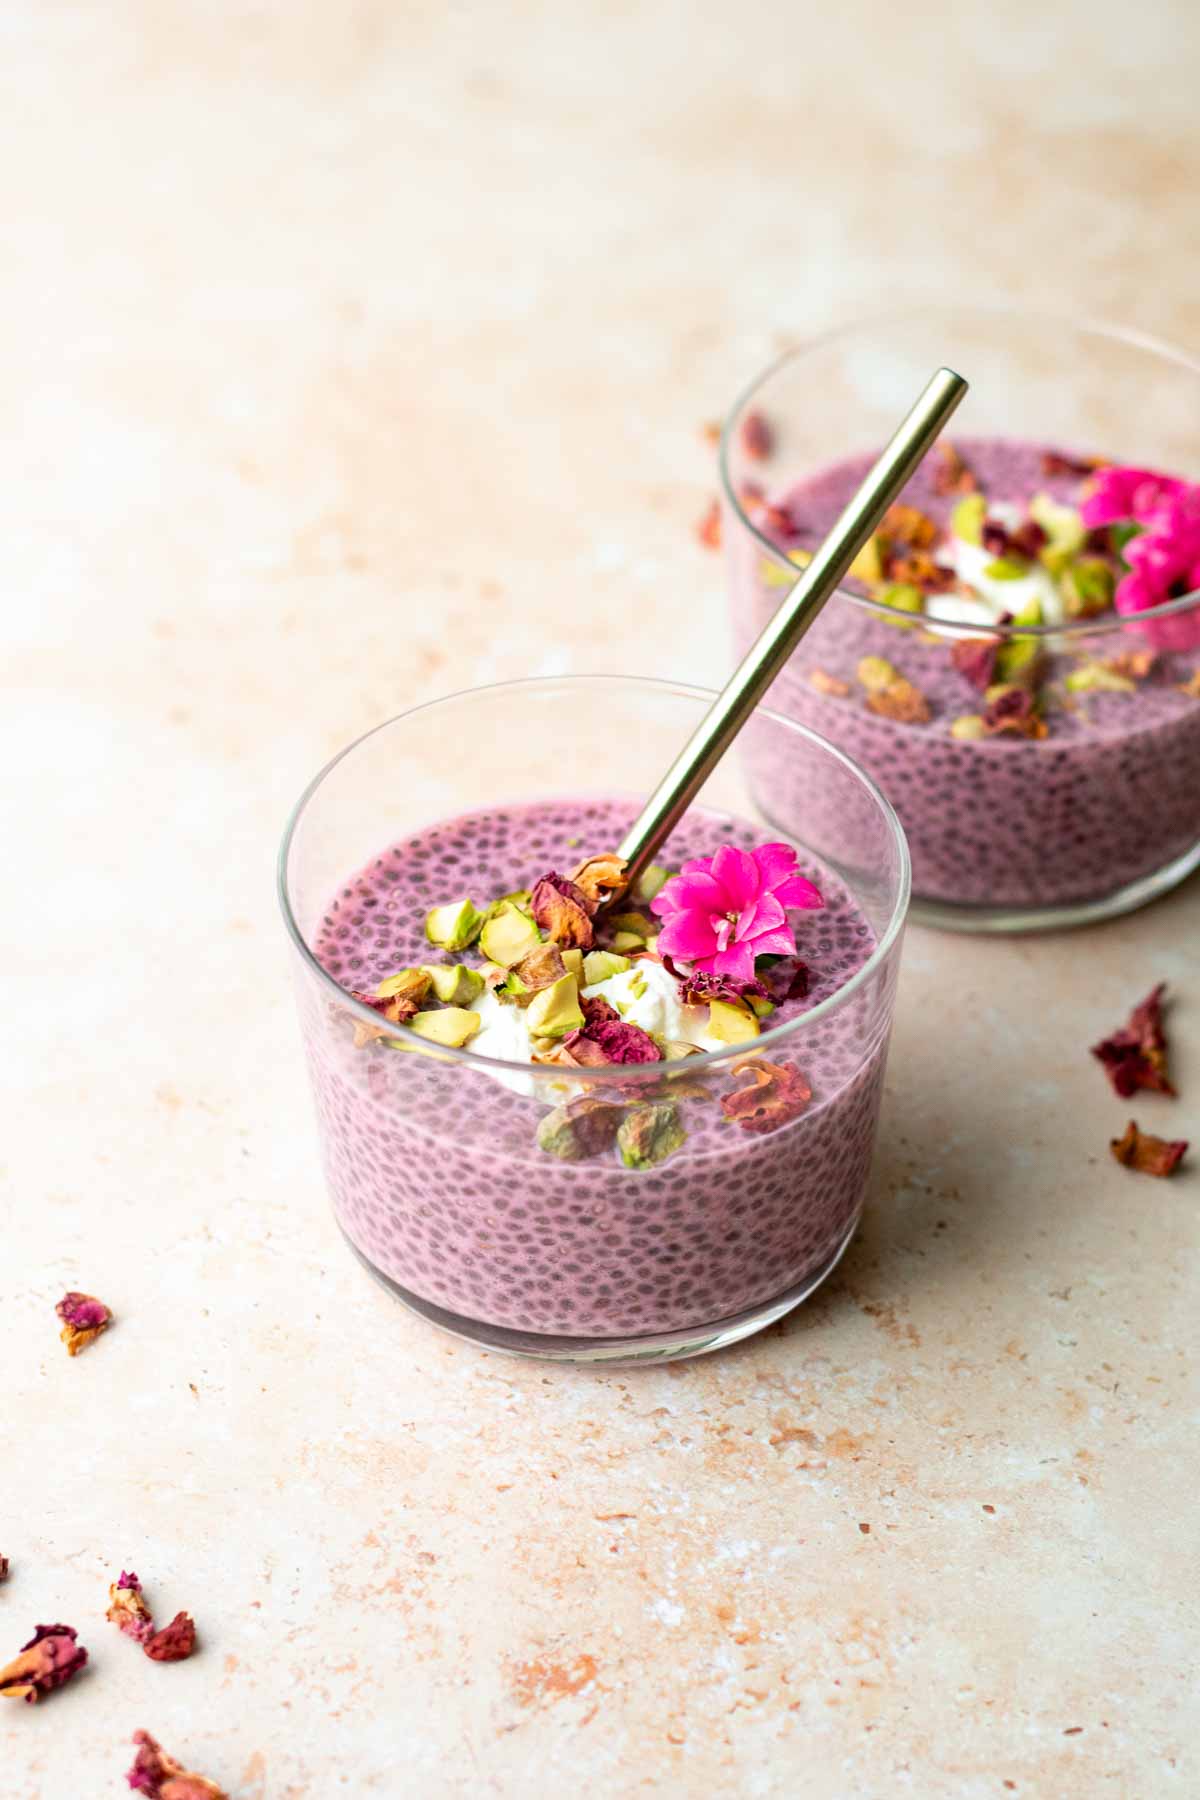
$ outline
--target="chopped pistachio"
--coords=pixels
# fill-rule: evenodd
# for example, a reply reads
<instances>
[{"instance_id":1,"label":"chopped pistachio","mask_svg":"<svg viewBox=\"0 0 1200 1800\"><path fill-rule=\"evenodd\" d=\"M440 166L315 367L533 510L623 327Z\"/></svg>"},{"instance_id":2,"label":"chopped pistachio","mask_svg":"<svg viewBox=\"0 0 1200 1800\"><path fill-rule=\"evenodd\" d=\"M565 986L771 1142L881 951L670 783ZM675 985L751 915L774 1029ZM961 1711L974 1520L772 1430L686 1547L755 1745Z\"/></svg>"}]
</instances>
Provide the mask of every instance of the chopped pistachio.
<instances>
[{"instance_id":1,"label":"chopped pistachio","mask_svg":"<svg viewBox=\"0 0 1200 1800\"><path fill-rule=\"evenodd\" d=\"M480 948L488 959L511 969L523 960L541 941L539 932L532 919L510 900L505 900L481 928Z\"/></svg>"},{"instance_id":2,"label":"chopped pistachio","mask_svg":"<svg viewBox=\"0 0 1200 1800\"><path fill-rule=\"evenodd\" d=\"M1005 556L994 559L986 564L982 572L986 578L1001 581L1025 579L1029 572L1029 565L1017 557Z\"/></svg>"},{"instance_id":3,"label":"chopped pistachio","mask_svg":"<svg viewBox=\"0 0 1200 1800\"><path fill-rule=\"evenodd\" d=\"M430 942L452 953L467 948L479 935L484 922L484 915L477 910L470 899L464 898L432 909L426 916L425 933Z\"/></svg>"},{"instance_id":4,"label":"chopped pistachio","mask_svg":"<svg viewBox=\"0 0 1200 1800\"><path fill-rule=\"evenodd\" d=\"M750 1040L759 1035L758 1019L746 1007L713 1000L709 1008L708 1034L722 1043L734 1044Z\"/></svg>"},{"instance_id":5,"label":"chopped pistachio","mask_svg":"<svg viewBox=\"0 0 1200 1800\"><path fill-rule=\"evenodd\" d=\"M885 543L880 533L874 533L855 557L848 570L848 575L867 583L876 583L882 580L884 576Z\"/></svg>"},{"instance_id":6,"label":"chopped pistachio","mask_svg":"<svg viewBox=\"0 0 1200 1800\"><path fill-rule=\"evenodd\" d=\"M1103 691L1125 693L1136 693L1136 682L1109 669L1099 662L1086 663L1071 671L1065 676L1064 685L1071 692Z\"/></svg>"},{"instance_id":7,"label":"chopped pistachio","mask_svg":"<svg viewBox=\"0 0 1200 1800\"><path fill-rule=\"evenodd\" d=\"M465 965L426 965L421 972L428 976L437 999L445 1004L465 1007L478 998L484 988L484 977L476 970Z\"/></svg>"},{"instance_id":8,"label":"chopped pistachio","mask_svg":"<svg viewBox=\"0 0 1200 1800\"><path fill-rule=\"evenodd\" d=\"M917 615L924 611L924 595L918 586L908 583L893 583L883 588L876 596L882 603L900 612ZM896 629L911 630L917 623L916 619L899 619L885 618L882 622Z\"/></svg>"},{"instance_id":9,"label":"chopped pistachio","mask_svg":"<svg viewBox=\"0 0 1200 1800\"><path fill-rule=\"evenodd\" d=\"M645 948L645 941L638 933L622 930L615 933L613 940L613 947L616 952L636 951Z\"/></svg>"},{"instance_id":10,"label":"chopped pistachio","mask_svg":"<svg viewBox=\"0 0 1200 1800\"><path fill-rule=\"evenodd\" d=\"M671 877L671 872L662 866L650 864L644 869L634 885L633 898L647 905L659 892Z\"/></svg>"},{"instance_id":11,"label":"chopped pistachio","mask_svg":"<svg viewBox=\"0 0 1200 1800\"><path fill-rule=\"evenodd\" d=\"M520 1006L526 1005L534 992L521 977L517 970L507 971L504 977L493 989L497 999L504 1003L514 1003Z\"/></svg>"},{"instance_id":12,"label":"chopped pistachio","mask_svg":"<svg viewBox=\"0 0 1200 1800\"><path fill-rule=\"evenodd\" d=\"M1071 506L1058 503L1049 494L1039 493L1032 498L1029 504L1029 514L1046 534L1048 540L1038 553L1040 561L1056 579L1061 575L1071 559L1083 549L1087 534L1087 529L1079 512Z\"/></svg>"},{"instance_id":13,"label":"chopped pistachio","mask_svg":"<svg viewBox=\"0 0 1200 1800\"><path fill-rule=\"evenodd\" d=\"M586 1022L579 1004L577 981L574 976L566 974L550 986L537 993L526 1010L530 1034L559 1040L573 1030L582 1030Z\"/></svg>"},{"instance_id":14,"label":"chopped pistachio","mask_svg":"<svg viewBox=\"0 0 1200 1800\"><path fill-rule=\"evenodd\" d=\"M580 1160L600 1154L612 1145L623 1116L621 1107L593 1099L582 1099L552 1110L543 1116L537 1128L536 1141L542 1151L568 1161Z\"/></svg>"},{"instance_id":15,"label":"chopped pistachio","mask_svg":"<svg viewBox=\"0 0 1200 1800\"><path fill-rule=\"evenodd\" d=\"M769 1017L775 1009L774 1003L764 996L749 993L747 1000L750 1007L759 1020Z\"/></svg>"},{"instance_id":16,"label":"chopped pistachio","mask_svg":"<svg viewBox=\"0 0 1200 1800\"><path fill-rule=\"evenodd\" d=\"M384 999L398 998L419 1003L427 996L431 983L431 971L426 968L405 968L383 979L377 986L375 992L377 998Z\"/></svg>"},{"instance_id":17,"label":"chopped pistachio","mask_svg":"<svg viewBox=\"0 0 1200 1800\"><path fill-rule=\"evenodd\" d=\"M514 890L514 891L496 898L488 907L485 915L486 919L494 916L504 905L512 905L533 917L530 909L531 889Z\"/></svg>"},{"instance_id":18,"label":"chopped pistachio","mask_svg":"<svg viewBox=\"0 0 1200 1800\"><path fill-rule=\"evenodd\" d=\"M899 677L899 671L887 660L879 656L870 655L860 659L855 670L860 684L870 692L881 692Z\"/></svg>"},{"instance_id":19,"label":"chopped pistachio","mask_svg":"<svg viewBox=\"0 0 1200 1800\"><path fill-rule=\"evenodd\" d=\"M633 911L610 915L609 922L614 930L634 933L643 941L657 930L654 921L644 913Z\"/></svg>"},{"instance_id":20,"label":"chopped pistachio","mask_svg":"<svg viewBox=\"0 0 1200 1800\"><path fill-rule=\"evenodd\" d=\"M583 974L584 984L589 987L596 985L609 979L615 975L627 971L632 965L627 957L607 951L590 951L583 958Z\"/></svg>"},{"instance_id":21,"label":"chopped pistachio","mask_svg":"<svg viewBox=\"0 0 1200 1800\"><path fill-rule=\"evenodd\" d=\"M645 995L647 988L645 977L639 972L630 983L628 991L631 999L640 999Z\"/></svg>"},{"instance_id":22,"label":"chopped pistachio","mask_svg":"<svg viewBox=\"0 0 1200 1800\"><path fill-rule=\"evenodd\" d=\"M975 740L984 738L987 734L982 715L962 715L954 720L950 727L950 736L960 740Z\"/></svg>"},{"instance_id":23,"label":"chopped pistachio","mask_svg":"<svg viewBox=\"0 0 1200 1800\"><path fill-rule=\"evenodd\" d=\"M794 584L795 576L789 571L779 567L777 563L768 558L763 558L760 567L760 574L765 586L772 588L789 588ZM812 560L813 552L798 548L787 552L788 561L798 568L805 568Z\"/></svg>"},{"instance_id":24,"label":"chopped pistachio","mask_svg":"<svg viewBox=\"0 0 1200 1800\"><path fill-rule=\"evenodd\" d=\"M561 950L561 961L566 972L575 976L578 982L582 982L583 974L584 952L576 947Z\"/></svg>"},{"instance_id":25,"label":"chopped pistachio","mask_svg":"<svg viewBox=\"0 0 1200 1800\"><path fill-rule=\"evenodd\" d=\"M1025 636L1017 636L998 647L994 664L994 673L998 683L1004 685L1019 683L1029 684L1035 680L1043 659L1041 642L1037 639Z\"/></svg>"},{"instance_id":26,"label":"chopped pistachio","mask_svg":"<svg viewBox=\"0 0 1200 1800\"><path fill-rule=\"evenodd\" d=\"M1060 583L1068 616L1085 617L1104 612L1111 606L1115 589L1115 575L1109 564L1101 557L1081 556L1069 563L1062 574Z\"/></svg>"},{"instance_id":27,"label":"chopped pistachio","mask_svg":"<svg viewBox=\"0 0 1200 1800\"><path fill-rule=\"evenodd\" d=\"M479 1029L481 1021L478 1013L455 1006L420 1012L409 1021L409 1028L419 1036L435 1043L448 1047L460 1047Z\"/></svg>"},{"instance_id":28,"label":"chopped pistachio","mask_svg":"<svg viewBox=\"0 0 1200 1800\"><path fill-rule=\"evenodd\" d=\"M987 501L983 494L976 492L965 495L956 505L950 514L950 531L961 540L976 546L982 546L982 533L987 510Z\"/></svg>"},{"instance_id":29,"label":"chopped pistachio","mask_svg":"<svg viewBox=\"0 0 1200 1800\"><path fill-rule=\"evenodd\" d=\"M702 1053L699 1046L687 1040L667 1039L657 1039L663 1052L664 1058L671 1061L684 1059Z\"/></svg>"},{"instance_id":30,"label":"chopped pistachio","mask_svg":"<svg viewBox=\"0 0 1200 1800\"><path fill-rule=\"evenodd\" d=\"M687 1137L676 1106L671 1100L634 1107L622 1121L616 1139L621 1158L627 1168L646 1169L657 1165L681 1148Z\"/></svg>"}]
</instances>

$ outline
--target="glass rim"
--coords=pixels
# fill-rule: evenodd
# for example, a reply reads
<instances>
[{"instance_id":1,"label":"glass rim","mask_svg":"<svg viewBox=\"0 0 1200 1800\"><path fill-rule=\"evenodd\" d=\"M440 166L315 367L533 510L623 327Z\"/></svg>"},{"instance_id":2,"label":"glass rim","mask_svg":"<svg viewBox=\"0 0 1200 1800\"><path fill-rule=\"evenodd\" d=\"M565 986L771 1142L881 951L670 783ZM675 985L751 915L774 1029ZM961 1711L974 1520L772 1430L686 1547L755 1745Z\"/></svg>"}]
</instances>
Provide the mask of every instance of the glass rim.
<instances>
[{"instance_id":1,"label":"glass rim","mask_svg":"<svg viewBox=\"0 0 1200 1800\"><path fill-rule=\"evenodd\" d=\"M538 1065L483 1055L465 1048L436 1047L404 1025L389 1025L389 1032L420 1054L511 1077L515 1070L533 1077L536 1085L561 1086L566 1079L603 1083L661 1082L667 1071L692 1074L758 1053L765 1045L780 1044L839 1009L886 962L904 927L911 894L911 863L905 834L895 811L873 779L849 756L812 729L762 706L755 713L805 739L840 763L869 794L885 824L899 859L897 891L887 925L866 963L827 999L790 1020L763 1031L749 1042L680 1059L646 1064L617 1064L574 1071L562 1065ZM397 724L448 704L480 696L619 686L654 694L710 703L718 697L713 689L659 678L608 674L570 674L519 679L456 690L410 707L363 732L330 758L306 785L287 818L276 861L276 889L286 929L309 972L354 1019L378 1028L381 1015L355 999L318 961L297 922L288 889L288 861L296 833L308 807L335 768L367 741Z\"/></svg>"},{"instance_id":2,"label":"glass rim","mask_svg":"<svg viewBox=\"0 0 1200 1800\"><path fill-rule=\"evenodd\" d=\"M1137 328L1118 325L1087 316L1080 317L1012 304L946 300L865 314L812 336L780 353L741 390L724 420L718 451L719 483L725 499L740 524L781 571L797 568L750 519L735 489L729 465L738 423L753 400L783 368L844 338L870 330L928 317L938 311L967 313L978 319L1001 319L1049 328L1066 328L1155 355L1200 378L1200 362L1178 346ZM1200 589L1135 613L1094 616L1053 625L980 624L935 620L938 636L979 637L1092 635L1170 618L1200 606ZM902 621L911 629L916 616L838 584L831 598L843 599L888 621Z\"/></svg>"}]
</instances>

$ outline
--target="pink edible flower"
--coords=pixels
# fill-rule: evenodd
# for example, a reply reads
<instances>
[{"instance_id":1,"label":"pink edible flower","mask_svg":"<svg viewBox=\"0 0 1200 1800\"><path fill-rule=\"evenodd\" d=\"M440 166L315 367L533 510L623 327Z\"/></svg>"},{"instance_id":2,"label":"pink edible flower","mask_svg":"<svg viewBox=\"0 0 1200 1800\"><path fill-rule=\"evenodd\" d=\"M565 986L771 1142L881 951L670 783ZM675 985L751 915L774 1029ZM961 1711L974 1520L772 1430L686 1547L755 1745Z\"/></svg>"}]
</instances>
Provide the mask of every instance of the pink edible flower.
<instances>
[{"instance_id":1,"label":"pink edible flower","mask_svg":"<svg viewBox=\"0 0 1200 1800\"><path fill-rule=\"evenodd\" d=\"M795 955L796 941L785 908L817 909L825 904L819 890L799 872L793 847L773 842L749 852L723 844L710 859L695 859L684 864L680 873L667 882L649 905L663 922L657 941L658 954L681 959L700 971L747 981L754 979L755 959L761 955Z\"/></svg>"},{"instance_id":2,"label":"pink edible flower","mask_svg":"<svg viewBox=\"0 0 1200 1800\"><path fill-rule=\"evenodd\" d=\"M1124 545L1122 554L1131 571L1117 584L1114 601L1117 610L1128 617L1200 589L1200 486L1177 485L1177 490L1165 498L1156 511L1146 517L1144 529ZM1184 651L1200 645L1200 606L1169 618L1144 622L1138 627L1158 649Z\"/></svg>"},{"instance_id":3,"label":"pink edible flower","mask_svg":"<svg viewBox=\"0 0 1200 1800\"><path fill-rule=\"evenodd\" d=\"M1181 479L1134 467L1105 467L1092 476L1090 491L1080 508L1083 523L1090 529L1126 521L1146 522L1168 500L1183 491L1186 485Z\"/></svg>"}]
</instances>

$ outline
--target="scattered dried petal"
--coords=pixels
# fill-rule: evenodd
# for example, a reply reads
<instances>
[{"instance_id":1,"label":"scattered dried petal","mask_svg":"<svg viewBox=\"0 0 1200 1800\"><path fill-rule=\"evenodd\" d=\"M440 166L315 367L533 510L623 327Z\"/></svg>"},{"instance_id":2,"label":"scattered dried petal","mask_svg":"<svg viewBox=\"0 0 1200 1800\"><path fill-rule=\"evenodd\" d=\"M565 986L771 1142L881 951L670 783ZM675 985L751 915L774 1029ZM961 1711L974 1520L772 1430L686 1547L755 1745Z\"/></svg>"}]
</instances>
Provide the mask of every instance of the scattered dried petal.
<instances>
[{"instance_id":1,"label":"scattered dried petal","mask_svg":"<svg viewBox=\"0 0 1200 1800\"><path fill-rule=\"evenodd\" d=\"M1000 646L998 638L971 638L958 639L951 645L950 656L954 668L969 682L982 693L993 683L996 660Z\"/></svg>"},{"instance_id":2,"label":"scattered dried petal","mask_svg":"<svg viewBox=\"0 0 1200 1800\"><path fill-rule=\"evenodd\" d=\"M736 1076L746 1075L751 1078L745 1085L722 1097L720 1104L725 1115L751 1133L764 1134L780 1128L803 1113L812 1097L811 1087L798 1070L756 1058L736 1062L731 1072Z\"/></svg>"},{"instance_id":3,"label":"scattered dried petal","mask_svg":"<svg viewBox=\"0 0 1200 1800\"><path fill-rule=\"evenodd\" d=\"M941 440L935 446L936 463L933 472L933 484L935 492L943 496L960 495L975 491L978 485L975 476L955 446L946 440Z\"/></svg>"},{"instance_id":4,"label":"scattered dried petal","mask_svg":"<svg viewBox=\"0 0 1200 1800\"><path fill-rule=\"evenodd\" d=\"M1042 455L1042 473L1048 477L1065 476L1076 476L1081 477L1091 474L1104 465L1101 459L1073 457L1062 453L1047 451Z\"/></svg>"},{"instance_id":5,"label":"scattered dried petal","mask_svg":"<svg viewBox=\"0 0 1200 1800\"><path fill-rule=\"evenodd\" d=\"M1038 739L1048 736L1048 727L1037 711L1033 695L1026 688L1016 685L1006 685L999 691L993 690L982 715L984 730L988 736L1006 734Z\"/></svg>"},{"instance_id":6,"label":"scattered dried petal","mask_svg":"<svg viewBox=\"0 0 1200 1800\"><path fill-rule=\"evenodd\" d=\"M1104 666L1115 675L1137 681L1145 680L1152 672L1157 661L1157 652L1150 649L1126 649L1107 659Z\"/></svg>"},{"instance_id":7,"label":"scattered dried petal","mask_svg":"<svg viewBox=\"0 0 1200 1800\"><path fill-rule=\"evenodd\" d=\"M1200 699L1200 666L1192 674L1187 682L1180 684L1180 691L1190 697Z\"/></svg>"},{"instance_id":8,"label":"scattered dried petal","mask_svg":"<svg viewBox=\"0 0 1200 1800\"><path fill-rule=\"evenodd\" d=\"M592 948L594 934L589 904L582 890L572 881L551 871L537 882L532 891L530 907L538 927L547 932L552 941L562 948L575 947L585 950Z\"/></svg>"},{"instance_id":9,"label":"scattered dried petal","mask_svg":"<svg viewBox=\"0 0 1200 1800\"><path fill-rule=\"evenodd\" d=\"M571 881L582 894L589 911L594 915L597 909L625 887L626 861L614 852L599 854L586 858L572 874Z\"/></svg>"},{"instance_id":10,"label":"scattered dried petal","mask_svg":"<svg viewBox=\"0 0 1200 1800\"><path fill-rule=\"evenodd\" d=\"M536 1134L537 1146L546 1153L568 1161L584 1160L602 1153L613 1145L623 1116L623 1107L593 1099L580 1099L554 1109L541 1119Z\"/></svg>"},{"instance_id":11,"label":"scattered dried petal","mask_svg":"<svg viewBox=\"0 0 1200 1800\"><path fill-rule=\"evenodd\" d=\"M545 943L540 945L521 961L510 974L520 985L516 990L519 1004L527 1005L538 992L552 986L567 973L558 945L554 943Z\"/></svg>"},{"instance_id":12,"label":"scattered dried petal","mask_svg":"<svg viewBox=\"0 0 1200 1800\"><path fill-rule=\"evenodd\" d=\"M753 994L765 1000L770 998L767 987L758 979L740 980L732 976L696 971L685 977L681 976L673 965L668 964L669 970L681 983L679 998L683 1006L706 1006L715 1001L736 1005Z\"/></svg>"},{"instance_id":13,"label":"scattered dried petal","mask_svg":"<svg viewBox=\"0 0 1200 1800\"><path fill-rule=\"evenodd\" d=\"M88 1657L86 1649L76 1643L77 1631L64 1625L37 1625L34 1635L11 1662L0 1670L0 1697L24 1700L30 1704L64 1684L86 1664Z\"/></svg>"},{"instance_id":14,"label":"scattered dried petal","mask_svg":"<svg viewBox=\"0 0 1200 1800\"><path fill-rule=\"evenodd\" d=\"M851 693L851 684L834 676L819 668L815 668L809 671L808 680L811 686L818 692L833 697L845 697Z\"/></svg>"},{"instance_id":15,"label":"scattered dried petal","mask_svg":"<svg viewBox=\"0 0 1200 1800\"><path fill-rule=\"evenodd\" d=\"M867 707L875 714L903 723L927 723L931 717L929 706L923 694L907 678L898 677L881 690L868 693L866 700Z\"/></svg>"},{"instance_id":16,"label":"scattered dried petal","mask_svg":"<svg viewBox=\"0 0 1200 1800\"><path fill-rule=\"evenodd\" d=\"M1167 1140L1141 1131L1136 1122L1130 1120L1122 1138L1110 1140L1111 1155L1120 1163L1138 1172L1157 1177L1168 1177L1175 1171L1189 1147L1187 1140Z\"/></svg>"},{"instance_id":17,"label":"scattered dried petal","mask_svg":"<svg viewBox=\"0 0 1200 1800\"><path fill-rule=\"evenodd\" d=\"M121 1631L143 1645L152 1637L154 1629L152 1616L147 1605L136 1573L122 1571L118 1581L110 1585L109 1594L110 1603L105 1618L117 1625Z\"/></svg>"},{"instance_id":18,"label":"scattered dried petal","mask_svg":"<svg viewBox=\"0 0 1200 1800\"><path fill-rule=\"evenodd\" d=\"M701 428L701 435L706 442L714 446L719 443L723 429L721 420L711 420L705 422Z\"/></svg>"},{"instance_id":19,"label":"scattered dried petal","mask_svg":"<svg viewBox=\"0 0 1200 1800\"><path fill-rule=\"evenodd\" d=\"M195 1648L196 1634L193 1618L185 1611L180 1611L168 1625L155 1633L144 1644L145 1654L153 1660L161 1662L173 1662L185 1660L193 1654Z\"/></svg>"},{"instance_id":20,"label":"scattered dried petal","mask_svg":"<svg viewBox=\"0 0 1200 1800\"><path fill-rule=\"evenodd\" d=\"M938 538L938 528L935 521L915 507L899 502L892 505L886 513L881 529L885 536L898 540L914 549L929 549Z\"/></svg>"},{"instance_id":21,"label":"scattered dried petal","mask_svg":"<svg viewBox=\"0 0 1200 1800\"><path fill-rule=\"evenodd\" d=\"M641 1028L629 1022L620 1019L587 1025L582 1035L600 1048L608 1064L639 1064L661 1061L663 1055L654 1040Z\"/></svg>"},{"instance_id":22,"label":"scattered dried petal","mask_svg":"<svg viewBox=\"0 0 1200 1800\"><path fill-rule=\"evenodd\" d=\"M774 435L764 415L756 410L746 413L739 430L739 440L743 453L755 460L765 460L771 455L774 444Z\"/></svg>"},{"instance_id":23,"label":"scattered dried petal","mask_svg":"<svg viewBox=\"0 0 1200 1800\"><path fill-rule=\"evenodd\" d=\"M580 1004L585 1020L585 1029L607 1022L619 1022L621 1016L608 1000L600 996L589 997L581 995Z\"/></svg>"},{"instance_id":24,"label":"scattered dried petal","mask_svg":"<svg viewBox=\"0 0 1200 1800\"><path fill-rule=\"evenodd\" d=\"M702 545L709 549L716 550L720 548L722 539L720 506L718 500L713 498L696 527L696 535Z\"/></svg>"},{"instance_id":25,"label":"scattered dried petal","mask_svg":"<svg viewBox=\"0 0 1200 1800\"><path fill-rule=\"evenodd\" d=\"M73 1291L67 1293L54 1309L64 1324L60 1336L72 1358L107 1329L112 1319L111 1311L100 1301L89 1295Z\"/></svg>"},{"instance_id":26,"label":"scattered dried petal","mask_svg":"<svg viewBox=\"0 0 1200 1800\"><path fill-rule=\"evenodd\" d=\"M187 1771L173 1758L167 1754L149 1733L143 1730L135 1733L132 1740L137 1748L134 1762L126 1777L130 1788L155 1800L227 1800L227 1796L216 1784L206 1778Z\"/></svg>"},{"instance_id":27,"label":"scattered dried petal","mask_svg":"<svg viewBox=\"0 0 1200 1800\"><path fill-rule=\"evenodd\" d=\"M6 1556L0 1554L0 1582L5 1581L8 1576L10 1567L9 1560Z\"/></svg>"},{"instance_id":28,"label":"scattered dried petal","mask_svg":"<svg viewBox=\"0 0 1200 1800\"><path fill-rule=\"evenodd\" d=\"M982 546L995 557L1015 559L1022 562L1032 562L1048 541L1048 534L1037 520L1030 518L1014 531L995 520L988 518L983 525L981 535Z\"/></svg>"},{"instance_id":29,"label":"scattered dried petal","mask_svg":"<svg viewBox=\"0 0 1200 1800\"><path fill-rule=\"evenodd\" d=\"M1125 1099L1142 1089L1174 1096L1176 1091L1171 1082L1168 1070L1168 1048L1162 1020L1162 1000L1166 984L1160 982L1131 1013L1126 1025L1093 1047L1091 1053L1102 1063L1117 1094Z\"/></svg>"}]
</instances>

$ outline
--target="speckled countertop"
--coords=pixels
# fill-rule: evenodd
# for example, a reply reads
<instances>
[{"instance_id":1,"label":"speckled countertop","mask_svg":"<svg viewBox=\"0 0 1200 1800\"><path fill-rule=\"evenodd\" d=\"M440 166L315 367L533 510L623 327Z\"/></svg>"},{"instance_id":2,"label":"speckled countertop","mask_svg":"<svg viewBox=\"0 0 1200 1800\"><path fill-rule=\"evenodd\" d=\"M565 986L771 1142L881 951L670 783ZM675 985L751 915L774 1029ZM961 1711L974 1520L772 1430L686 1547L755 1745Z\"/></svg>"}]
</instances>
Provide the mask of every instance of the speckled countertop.
<instances>
[{"instance_id":1,"label":"speckled countertop","mask_svg":"<svg viewBox=\"0 0 1200 1800\"><path fill-rule=\"evenodd\" d=\"M626 1795L1151 1797L1196 1794L1196 1173L1153 1184L1112 1166L1105 1142L1125 1117L1084 1048L1158 977L1174 982L1180 1085L1200 1093L1197 884L1134 919L1069 939L983 944L910 933L879 1158L866 1225L833 1282L786 1325L721 1358L633 1376L546 1369L472 1351L411 1320L360 1274L340 1245L322 1191L271 874L282 817L309 773L352 734L416 699L492 677L622 665L710 680L725 666L720 567L691 536L711 478L699 429L785 337L880 300L983 289L1116 317L1200 345L1199 15L1190 0L994 7L611 4L49 4L18 0L3 23L5 537L2 1252L1 1655L47 1618L79 1627L92 1668L47 1704L0 1715L0 1793L23 1800L116 1794L139 1725L241 1800L305 1796ZM201 1653L178 1667L154 1666L103 1622L106 1582L122 1562L200 1623ZM70 1285L104 1295L120 1324L75 1362L58 1343L52 1303ZM1194 1099L1169 1118L1200 1136Z\"/></svg>"}]
</instances>

